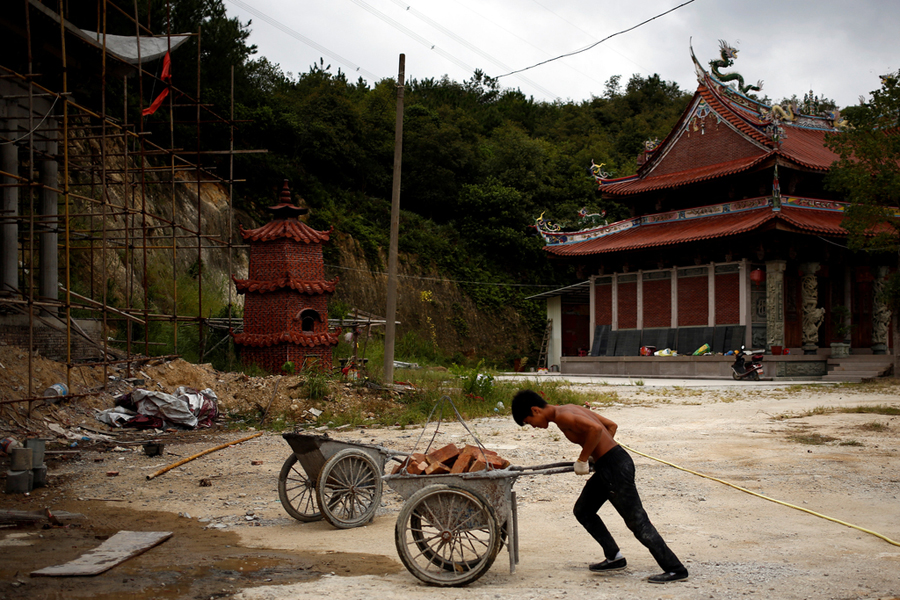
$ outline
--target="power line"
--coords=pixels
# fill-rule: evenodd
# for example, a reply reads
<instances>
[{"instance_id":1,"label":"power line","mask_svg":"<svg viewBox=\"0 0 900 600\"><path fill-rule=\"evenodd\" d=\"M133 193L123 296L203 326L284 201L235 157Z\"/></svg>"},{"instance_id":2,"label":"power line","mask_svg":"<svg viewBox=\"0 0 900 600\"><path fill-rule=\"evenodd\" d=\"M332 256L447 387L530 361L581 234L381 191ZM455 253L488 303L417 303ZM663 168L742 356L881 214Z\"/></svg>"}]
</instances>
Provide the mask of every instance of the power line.
<instances>
[{"instance_id":1,"label":"power line","mask_svg":"<svg viewBox=\"0 0 900 600\"><path fill-rule=\"evenodd\" d=\"M368 71L322 46L291 28L276 19L240 0L227 0L231 3L256 16L276 28L309 46L352 69L354 72L362 74L374 82L379 79L376 75Z\"/></svg>"},{"instance_id":2,"label":"power line","mask_svg":"<svg viewBox=\"0 0 900 600\"><path fill-rule=\"evenodd\" d=\"M511 68L473 44L464 39L431 18L411 7L408 3L403 0L390 0L395 4L399 6L415 17L423 21L483 58L488 61L501 68L507 70ZM560 96L544 88L538 84L520 75L520 79L540 92L551 98L557 98Z\"/></svg>"},{"instance_id":3,"label":"power line","mask_svg":"<svg viewBox=\"0 0 900 600\"><path fill-rule=\"evenodd\" d=\"M372 7L362 0L350 0L354 3L408 36L429 48L439 55L452 62L469 73L473 73L475 69L455 57L406 27L383 13Z\"/></svg>"},{"instance_id":4,"label":"power line","mask_svg":"<svg viewBox=\"0 0 900 600\"><path fill-rule=\"evenodd\" d=\"M629 32L665 15L696 1L694 0L689 0L669 10L659 14L636 25L610 35L582 49L558 56L535 64L527 67L497 76L498 79L504 77L516 74L563 58L579 54L591 49L613 37Z\"/></svg>"}]
</instances>

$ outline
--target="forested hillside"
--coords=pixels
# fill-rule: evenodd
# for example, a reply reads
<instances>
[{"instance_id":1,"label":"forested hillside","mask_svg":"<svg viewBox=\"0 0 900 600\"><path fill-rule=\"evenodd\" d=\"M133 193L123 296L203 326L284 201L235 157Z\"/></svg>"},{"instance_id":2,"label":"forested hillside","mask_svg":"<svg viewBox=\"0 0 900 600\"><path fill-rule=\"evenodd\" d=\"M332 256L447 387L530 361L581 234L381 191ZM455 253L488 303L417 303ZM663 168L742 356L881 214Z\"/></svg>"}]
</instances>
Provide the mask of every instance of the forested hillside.
<instances>
[{"instance_id":1,"label":"forested hillside","mask_svg":"<svg viewBox=\"0 0 900 600\"><path fill-rule=\"evenodd\" d=\"M632 174L644 140L664 137L686 105L691 93L659 77L613 77L589 101L545 103L508 88L478 71L467 81L410 78L405 86L400 243L404 273L453 281L457 300L446 303L462 315L444 314L444 325L478 310L485 316L511 310L539 337L544 323L543 303L525 302L523 298L547 289L576 282L575 274L547 260L532 225L541 212L554 222L576 224L578 209L605 210L611 221L627 216L619 206L602 204L589 170L592 159L615 177ZM385 271L389 231L397 89L394 79L371 83L355 81L323 61L298 74L286 73L246 44L251 24L228 18L221 0L178 0L168 16L164 3L150 3L149 28L159 31L202 31L200 96L221 114L230 114L232 64L234 68L235 119L242 121L235 136L236 149L268 149L268 153L235 156L235 176L247 181L235 186L235 204L261 221L269 220L263 209L273 203L285 178L311 210L310 225L322 229L334 227L337 243L326 249L326 261L346 286L355 280L341 263L353 254L355 270ZM191 64L197 52L196 39L178 49L172 58L174 83L182 89L196 89L196 73L189 67L179 69L179 55ZM165 107L148 119L147 128L169 135ZM219 138L206 134L201 142L210 148L229 147L226 127ZM362 301L340 286L336 299L348 306ZM185 147L194 147L193 130L175 130ZM455 351L463 349L451 340L440 340ZM465 323L449 330L473 330ZM377 306L358 306L378 313Z\"/></svg>"}]
</instances>

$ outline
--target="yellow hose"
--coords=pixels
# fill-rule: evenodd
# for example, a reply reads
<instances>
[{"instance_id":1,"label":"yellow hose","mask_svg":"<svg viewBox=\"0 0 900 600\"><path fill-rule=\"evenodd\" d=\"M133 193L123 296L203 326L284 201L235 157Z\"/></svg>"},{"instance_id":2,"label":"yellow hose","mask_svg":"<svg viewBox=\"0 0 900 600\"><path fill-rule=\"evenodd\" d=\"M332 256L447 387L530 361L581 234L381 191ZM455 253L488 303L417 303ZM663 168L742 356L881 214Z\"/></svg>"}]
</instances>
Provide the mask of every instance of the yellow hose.
<instances>
[{"instance_id":1,"label":"yellow hose","mask_svg":"<svg viewBox=\"0 0 900 600\"><path fill-rule=\"evenodd\" d=\"M774 499L720 479L682 467L658 458L640 452L620 443L621 446L632 453L657 461L688 473L718 482L751 495L788 507L793 508L824 519L873 535L895 546L900 546L900 543L878 533L801 507L789 503Z\"/></svg>"}]
</instances>

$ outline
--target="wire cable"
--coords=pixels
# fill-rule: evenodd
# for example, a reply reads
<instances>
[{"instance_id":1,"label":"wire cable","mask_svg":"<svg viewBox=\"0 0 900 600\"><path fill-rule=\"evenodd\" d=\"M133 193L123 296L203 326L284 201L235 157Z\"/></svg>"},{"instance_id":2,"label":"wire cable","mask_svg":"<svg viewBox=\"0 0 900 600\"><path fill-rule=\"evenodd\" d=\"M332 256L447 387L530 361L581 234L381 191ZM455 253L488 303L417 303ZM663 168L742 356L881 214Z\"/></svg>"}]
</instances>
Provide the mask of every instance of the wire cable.
<instances>
[{"instance_id":1,"label":"wire cable","mask_svg":"<svg viewBox=\"0 0 900 600\"><path fill-rule=\"evenodd\" d=\"M516 74L567 57L579 54L585 52L614 37L634 30L652 21L694 2L696 0L687 0L681 4L631 27L612 34L584 48L543 61L527 67L497 76L498 79L504 77Z\"/></svg>"},{"instance_id":2,"label":"wire cable","mask_svg":"<svg viewBox=\"0 0 900 600\"><path fill-rule=\"evenodd\" d=\"M804 512L820 518L846 526L877 537L895 546L900 546L900 542L895 541L883 535L873 531L829 516L760 494L718 478L691 470L661 459L643 453L635 450L623 444L619 443L624 448L633 453L667 465L694 475L718 482L738 490L765 500Z\"/></svg>"},{"instance_id":3,"label":"wire cable","mask_svg":"<svg viewBox=\"0 0 900 600\"><path fill-rule=\"evenodd\" d=\"M462 38L452 31L426 15L418 11L403 0L390 0L395 4L402 8L411 15L428 24L468 49L502 69L507 70L511 68L473 44ZM543 94L550 98L559 98L559 95L552 92L523 76L518 76L521 80Z\"/></svg>"},{"instance_id":4,"label":"wire cable","mask_svg":"<svg viewBox=\"0 0 900 600\"><path fill-rule=\"evenodd\" d=\"M247 3L240 0L227 0L231 3L256 16L276 28L300 41L350 68L355 72L363 74L374 82L379 79L377 76L348 60L342 57L303 35L274 18L253 7Z\"/></svg>"}]
</instances>

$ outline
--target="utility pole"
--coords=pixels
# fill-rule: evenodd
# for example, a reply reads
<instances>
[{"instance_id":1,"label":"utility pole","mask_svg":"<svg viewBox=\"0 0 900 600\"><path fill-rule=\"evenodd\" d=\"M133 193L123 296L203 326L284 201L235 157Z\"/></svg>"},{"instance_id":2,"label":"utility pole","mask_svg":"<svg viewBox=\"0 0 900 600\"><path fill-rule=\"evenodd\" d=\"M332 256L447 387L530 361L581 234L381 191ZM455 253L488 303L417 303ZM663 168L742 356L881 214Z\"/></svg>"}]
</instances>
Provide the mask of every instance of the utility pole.
<instances>
[{"instance_id":1,"label":"utility pole","mask_svg":"<svg viewBox=\"0 0 900 600\"><path fill-rule=\"evenodd\" d=\"M390 233L386 318L385 329L384 358L384 382L389 385L393 383L393 377L397 296L398 241L399 229L400 195L404 99L405 55L400 53L397 92L394 163L393 168L392 203Z\"/></svg>"}]
</instances>

